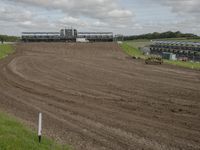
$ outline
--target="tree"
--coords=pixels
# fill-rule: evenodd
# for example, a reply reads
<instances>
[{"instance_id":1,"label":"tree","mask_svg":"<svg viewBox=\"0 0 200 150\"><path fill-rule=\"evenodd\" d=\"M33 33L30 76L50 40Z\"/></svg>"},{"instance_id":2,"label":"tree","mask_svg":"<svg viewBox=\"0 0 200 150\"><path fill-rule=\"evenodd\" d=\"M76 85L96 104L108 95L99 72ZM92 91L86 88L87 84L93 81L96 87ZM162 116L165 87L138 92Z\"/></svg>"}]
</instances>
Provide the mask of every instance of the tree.
<instances>
[{"instance_id":1,"label":"tree","mask_svg":"<svg viewBox=\"0 0 200 150\"><path fill-rule=\"evenodd\" d=\"M0 41L2 42L6 41L4 42L15 42L19 40L20 38L16 36L0 35Z\"/></svg>"}]
</instances>

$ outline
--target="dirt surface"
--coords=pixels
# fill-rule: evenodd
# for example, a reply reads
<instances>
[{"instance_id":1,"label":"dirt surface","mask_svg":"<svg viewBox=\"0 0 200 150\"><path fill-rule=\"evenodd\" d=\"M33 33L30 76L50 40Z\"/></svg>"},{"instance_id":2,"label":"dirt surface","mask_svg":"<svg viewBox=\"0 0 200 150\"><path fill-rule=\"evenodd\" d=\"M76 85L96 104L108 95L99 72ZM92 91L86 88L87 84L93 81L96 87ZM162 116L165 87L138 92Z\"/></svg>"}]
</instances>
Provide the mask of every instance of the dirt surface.
<instances>
[{"instance_id":1,"label":"dirt surface","mask_svg":"<svg viewBox=\"0 0 200 150\"><path fill-rule=\"evenodd\" d=\"M71 44L59 43L31 43L16 45L16 53L0 61L0 109L9 112L28 123L36 127L37 123L38 112L43 112L45 134L65 143L73 145L74 149L81 150L101 150L105 149L120 150L150 149L155 150L181 149L190 150L200 150L200 72L186 69L173 67L168 65L145 65L144 62L130 59L116 44L112 43Z\"/></svg>"}]
</instances>

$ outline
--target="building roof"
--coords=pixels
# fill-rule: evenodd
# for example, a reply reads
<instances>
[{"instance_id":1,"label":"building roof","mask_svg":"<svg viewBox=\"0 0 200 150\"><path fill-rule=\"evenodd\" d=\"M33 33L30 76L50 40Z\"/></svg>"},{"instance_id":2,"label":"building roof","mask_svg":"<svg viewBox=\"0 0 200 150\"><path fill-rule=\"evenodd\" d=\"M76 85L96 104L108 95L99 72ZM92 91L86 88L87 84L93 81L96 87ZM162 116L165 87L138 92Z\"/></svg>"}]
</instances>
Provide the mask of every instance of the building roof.
<instances>
[{"instance_id":1,"label":"building roof","mask_svg":"<svg viewBox=\"0 0 200 150\"><path fill-rule=\"evenodd\" d=\"M167 41L157 40L152 42L154 43L152 44L162 44L175 45L181 45L185 46L189 45L194 46L200 46L200 42L192 42L178 41Z\"/></svg>"}]
</instances>

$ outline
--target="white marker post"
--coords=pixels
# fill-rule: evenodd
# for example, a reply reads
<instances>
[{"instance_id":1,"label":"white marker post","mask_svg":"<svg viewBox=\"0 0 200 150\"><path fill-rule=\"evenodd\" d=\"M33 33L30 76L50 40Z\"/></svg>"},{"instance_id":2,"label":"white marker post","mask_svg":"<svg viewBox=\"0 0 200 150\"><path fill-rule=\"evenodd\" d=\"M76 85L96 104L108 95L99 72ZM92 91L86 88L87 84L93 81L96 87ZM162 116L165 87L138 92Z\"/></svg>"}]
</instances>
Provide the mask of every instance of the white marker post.
<instances>
[{"instance_id":1,"label":"white marker post","mask_svg":"<svg viewBox=\"0 0 200 150\"><path fill-rule=\"evenodd\" d=\"M39 113L39 117L38 126L38 133L39 143L41 143L42 129L42 113Z\"/></svg>"}]
</instances>

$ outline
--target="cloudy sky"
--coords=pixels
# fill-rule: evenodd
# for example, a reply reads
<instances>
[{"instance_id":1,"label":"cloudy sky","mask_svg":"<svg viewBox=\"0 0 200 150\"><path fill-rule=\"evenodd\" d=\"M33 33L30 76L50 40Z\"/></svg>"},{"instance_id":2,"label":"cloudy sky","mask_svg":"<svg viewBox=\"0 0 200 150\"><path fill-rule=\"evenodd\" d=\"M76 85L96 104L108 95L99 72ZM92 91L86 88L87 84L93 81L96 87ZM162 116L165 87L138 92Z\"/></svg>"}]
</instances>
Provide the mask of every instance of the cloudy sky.
<instances>
[{"instance_id":1,"label":"cloudy sky","mask_svg":"<svg viewBox=\"0 0 200 150\"><path fill-rule=\"evenodd\" d=\"M200 35L200 0L0 0L0 34L19 35L24 31L59 31L60 28L71 27L76 28L80 31L111 31L118 34L132 35L153 32L161 32L170 30L175 31L180 31L190 33L194 33Z\"/></svg>"}]
</instances>

